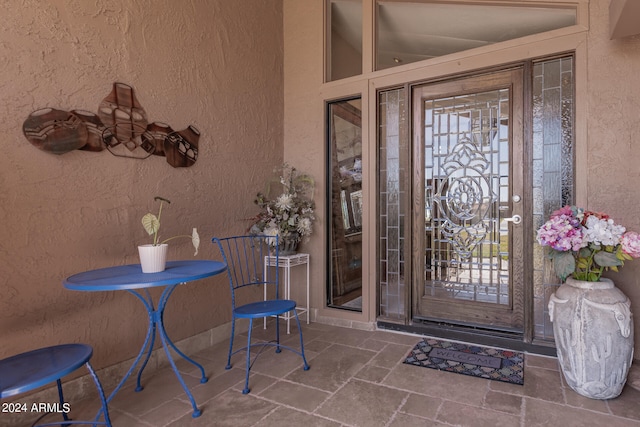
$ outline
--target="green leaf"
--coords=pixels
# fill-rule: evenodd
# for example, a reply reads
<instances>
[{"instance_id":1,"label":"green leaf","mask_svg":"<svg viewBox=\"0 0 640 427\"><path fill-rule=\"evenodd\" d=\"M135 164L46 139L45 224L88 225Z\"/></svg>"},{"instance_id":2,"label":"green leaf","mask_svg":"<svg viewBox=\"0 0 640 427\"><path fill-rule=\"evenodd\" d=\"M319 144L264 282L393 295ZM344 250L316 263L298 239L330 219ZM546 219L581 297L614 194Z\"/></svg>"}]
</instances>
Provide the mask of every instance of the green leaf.
<instances>
[{"instance_id":1,"label":"green leaf","mask_svg":"<svg viewBox=\"0 0 640 427\"><path fill-rule=\"evenodd\" d=\"M616 255L608 252L599 252L594 255L594 261L600 266L604 267L621 266L623 262L617 258Z\"/></svg>"},{"instance_id":2,"label":"green leaf","mask_svg":"<svg viewBox=\"0 0 640 427\"><path fill-rule=\"evenodd\" d=\"M556 252L553 258L554 268L556 273L563 281L571 274L575 271L576 265L575 260L573 256L570 252Z\"/></svg>"},{"instance_id":3,"label":"green leaf","mask_svg":"<svg viewBox=\"0 0 640 427\"><path fill-rule=\"evenodd\" d=\"M583 273L577 272L573 274L573 277L575 280L586 281L588 280L587 274L585 273Z\"/></svg>"},{"instance_id":4,"label":"green leaf","mask_svg":"<svg viewBox=\"0 0 640 427\"><path fill-rule=\"evenodd\" d=\"M198 249L200 244L200 238L196 228L193 228L192 235L192 243L195 249L195 251L194 255L195 257L198 253Z\"/></svg>"},{"instance_id":5,"label":"green leaf","mask_svg":"<svg viewBox=\"0 0 640 427\"><path fill-rule=\"evenodd\" d=\"M585 248L581 248L578 252L578 256L582 258L586 258L590 257L592 252L589 248L590 247L583 247Z\"/></svg>"},{"instance_id":6,"label":"green leaf","mask_svg":"<svg viewBox=\"0 0 640 427\"><path fill-rule=\"evenodd\" d=\"M160 223L155 215L151 213L148 213L142 217L142 225L149 235L156 233L160 227Z\"/></svg>"},{"instance_id":7,"label":"green leaf","mask_svg":"<svg viewBox=\"0 0 640 427\"><path fill-rule=\"evenodd\" d=\"M580 269L587 269L589 265L587 260L584 258L579 258L577 262L577 268Z\"/></svg>"},{"instance_id":8,"label":"green leaf","mask_svg":"<svg viewBox=\"0 0 640 427\"><path fill-rule=\"evenodd\" d=\"M597 273L592 272L588 274L588 276L587 281L594 282L595 282L599 281L600 277L601 276Z\"/></svg>"}]
</instances>

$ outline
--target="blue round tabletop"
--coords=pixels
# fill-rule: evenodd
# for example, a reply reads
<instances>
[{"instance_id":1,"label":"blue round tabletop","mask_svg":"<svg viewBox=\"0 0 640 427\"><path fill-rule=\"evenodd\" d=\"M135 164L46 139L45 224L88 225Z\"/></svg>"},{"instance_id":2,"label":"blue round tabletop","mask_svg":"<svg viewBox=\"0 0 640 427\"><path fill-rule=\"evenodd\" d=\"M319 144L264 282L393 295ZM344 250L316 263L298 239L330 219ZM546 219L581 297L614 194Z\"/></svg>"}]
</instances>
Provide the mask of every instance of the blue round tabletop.
<instances>
[{"instance_id":1,"label":"blue round tabletop","mask_svg":"<svg viewBox=\"0 0 640 427\"><path fill-rule=\"evenodd\" d=\"M165 271L156 273L143 273L140 264L135 264L103 268L76 274L66 278L63 282L64 287L71 290L88 291L106 291L136 289L172 285L196 280L216 275L226 270L227 265L221 261L201 260L184 260L167 262Z\"/></svg>"},{"instance_id":2,"label":"blue round tabletop","mask_svg":"<svg viewBox=\"0 0 640 427\"><path fill-rule=\"evenodd\" d=\"M65 344L35 350L9 357L0 361L0 398L9 397L29 391L52 382L74 371L83 365L91 358L93 350L90 346L83 344Z\"/></svg>"}]
</instances>

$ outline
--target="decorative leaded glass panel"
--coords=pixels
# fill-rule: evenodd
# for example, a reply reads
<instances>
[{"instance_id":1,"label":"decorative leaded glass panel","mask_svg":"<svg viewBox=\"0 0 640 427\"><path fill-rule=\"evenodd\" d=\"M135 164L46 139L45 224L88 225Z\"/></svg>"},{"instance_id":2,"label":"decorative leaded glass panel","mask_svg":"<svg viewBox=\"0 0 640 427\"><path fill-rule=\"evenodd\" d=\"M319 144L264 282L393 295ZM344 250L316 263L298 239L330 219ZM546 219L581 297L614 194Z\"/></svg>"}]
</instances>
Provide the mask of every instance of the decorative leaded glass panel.
<instances>
[{"instance_id":1,"label":"decorative leaded glass panel","mask_svg":"<svg viewBox=\"0 0 640 427\"><path fill-rule=\"evenodd\" d=\"M574 203L574 146L573 142L574 104L574 75L573 56L556 59L536 62L533 67L533 187L533 227L536 231L553 211L565 205ZM549 318L547 305L549 297L560 284L553 270L553 266L540 245L534 243L533 268L534 319L534 338L553 341L553 329Z\"/></svg>"},{"instance_id":2,"label":"decorative leaded glass panel","mask_svg":"<svg viewBox=\"0 0 640 427\"><path fill-rule=\"evenodd\" d=\"M402 88L379 93L379 126L378 130L379 148L378 158L379 162L378 182L379 190L379 246L378 267L380 306L380 316L389 320L405 320L405 301L407 297L405 270L405 227L409 225L406 204L406 196L408 188L407 173L410 148L406 131L407 109L405 92Z\"/></svg>"},{"instance_id":3,"label":"decorative leaded glass panel","mask_svg":"<svg viewBox=\"0 0 640 427\"><path fill-rule=\"evenodd\" d=\"M510 154L508 137L509 89L491 91L424 101L424 150L425 226L427 237L425 241L425 295L438 297L506 305L510 304L508 248L508 223L500 221L500 212L503 206L506 212L509 202L509 160Z\"/></svg>"}]
</instances>

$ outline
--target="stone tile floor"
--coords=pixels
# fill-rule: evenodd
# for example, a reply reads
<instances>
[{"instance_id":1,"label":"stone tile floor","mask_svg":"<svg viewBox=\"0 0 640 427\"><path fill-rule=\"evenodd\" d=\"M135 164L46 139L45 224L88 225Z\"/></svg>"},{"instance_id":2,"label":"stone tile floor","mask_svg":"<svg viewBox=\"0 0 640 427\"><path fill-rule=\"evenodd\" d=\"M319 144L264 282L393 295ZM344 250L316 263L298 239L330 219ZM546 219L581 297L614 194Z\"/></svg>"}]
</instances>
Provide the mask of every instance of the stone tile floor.
<instances>
[{"instance_id":1,"label":"stone tile floor","mask_svg":"<svg viewBox=\"0 0 640 427\"><path fill-rule=\"evenodd\" d=\"M234 357L235 366L225 371L227 343L223 342L192 356L204 365L209 381L201 385L196 369L184 361L177 363L202 412L199 418L192 418L192 409L173 372L168 367L143 376L144 391L135 393L131 380L110 404L111 420L115 427L254 426L362 426L366 427L451 426L609 426L640 426L640 391L627 386L620 397L607 401L591 400L578 395L565 385L555 359L526 354L524 387L402 364L404 357L421 337L384 331L363 331L315 323L303 326L306 353L311 369L304 372L299 356L286 351L276 355L271 349L263 353L254 365L250 381L251 393L243 396L244 368L242 353ZM91 419L98 406L96 397L72 404L72 418ZM293 328L283 341L295 343L298 332Z\"/></svg>"}]
</instances>

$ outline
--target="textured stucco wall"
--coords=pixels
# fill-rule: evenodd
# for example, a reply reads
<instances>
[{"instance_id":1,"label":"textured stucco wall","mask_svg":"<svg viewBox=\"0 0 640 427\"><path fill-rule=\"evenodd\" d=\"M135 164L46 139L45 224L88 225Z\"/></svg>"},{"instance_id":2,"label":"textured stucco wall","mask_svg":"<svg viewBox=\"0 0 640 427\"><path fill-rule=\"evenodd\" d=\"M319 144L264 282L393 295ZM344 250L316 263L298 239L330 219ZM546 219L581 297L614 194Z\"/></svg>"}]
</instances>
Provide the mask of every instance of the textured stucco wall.
<instances>
[{"instance_id":1,"label":"textured stucco wall","mask_svg":"<svg viewBox=\"0 0 640 427\"><path fill-rule=\"evenodd\" d=\"M322 0L307 1L291 0L284 0L284 49L286 53L284 57L284 97L286 101L285 127L285 160L298 168L313 176L315 181L316 222L311 240L301 248L310 254L310 270L311 276L310 295L312 307L323 307L325 303L324 293L325 281L324 247L323 242L326 231L324 205L325 184L324 180L325 172L324 117L323 102L319 92L322 81L323 72L322 39L323 35Z\"/></svg>"},{"instance_id":2,"label":"textured stucco wall","mask_svg":"<svg viewBox=\"0 0 640 427\"><path fill-rule=\"evenodd\" d=\"M640 57L640 35L609 41L609 17L608 2L592 0L590 4L590 28L588 39L588 140L576 143L586 143L588 147L588 204L590 209L608 213L629 230L640 232L640 143L637 138L640 133ZM635 346L635 358L640 357L640 269L640 260L627 262L619 273L606 273L631 300L636 335Z\"/></svg>"},{"instance_id":3,"label":"textured stucco wall","mask_svg":"<svg viewBox=\"0 0 640 427\"><path fill-rule=\"evenodd\" d=\"M139 301L127 292L82 293L65 290L61 283L66 276L89 269L138 262L136 245L149 242L139 220L149 209L157 210L152 197L160 194L173 202L163 213L163 231L167 236L185 233L198 226L202 240L199 259L220 258L210 241L213 235L235 235L246 230L246 218L256 213L252 200L283 156L283 56L282 1L278 0L20 0L0 0L0 150L0 230L0 358L39 346L68 342L85 342L94 346L94 365L101 368L135 356L146 331L146 315ZM191 168L173 168L161 157L137 160L116 157L105 151L97 153L75 151L58 156L38 150L23 137L22 124L30 113L40 108L83 109L95 112L116 81L132 85L150 121L166 122L178 131L192 124L201 131L198 162ZM171 297L165 318L170 336L176 341L230 321L226 275L179 287ZM169 260L194 256L189 242L185 240L170 247Z\"/></svg>"}]
</instances>

